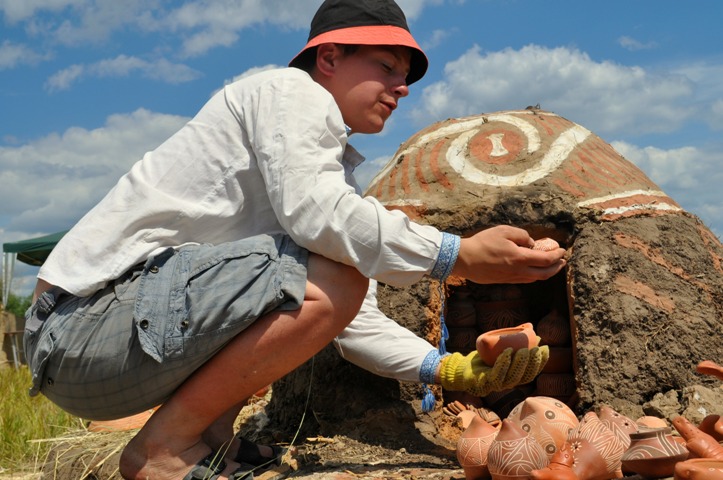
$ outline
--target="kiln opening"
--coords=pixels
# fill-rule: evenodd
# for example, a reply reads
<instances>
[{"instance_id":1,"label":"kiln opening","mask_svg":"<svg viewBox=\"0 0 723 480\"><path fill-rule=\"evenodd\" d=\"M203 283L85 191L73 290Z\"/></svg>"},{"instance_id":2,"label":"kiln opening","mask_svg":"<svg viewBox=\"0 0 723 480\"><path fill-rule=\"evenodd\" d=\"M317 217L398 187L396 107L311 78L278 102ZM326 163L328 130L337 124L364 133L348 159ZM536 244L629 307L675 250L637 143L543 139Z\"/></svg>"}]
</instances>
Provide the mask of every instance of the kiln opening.
<instances>
[{"instance_id":1,"label":"kiln opening","mask_svg":"<svg viewBox=\"0 0 723 480\"><path fill-rule=\"evenodd\" d=\"M529 284L493 285L482 285L464 281L458 284L448 283L445 319L449 335L446 345L448 351L466 353L474 350L477 337L484 332L495 329L511 327L530 322L541 339L540 345L549 345L550 358L542 372L533 382L502 392L495 392L482 399L463 392L442 391L444 406L457 400L466 406L483 407L493 411L503 419L514 406L528 396L544 396L556 398L571 406L576 402L575 363L572 315L572 306L568 289L566 269L550 279Z\"/></svg>"}]
</instances>

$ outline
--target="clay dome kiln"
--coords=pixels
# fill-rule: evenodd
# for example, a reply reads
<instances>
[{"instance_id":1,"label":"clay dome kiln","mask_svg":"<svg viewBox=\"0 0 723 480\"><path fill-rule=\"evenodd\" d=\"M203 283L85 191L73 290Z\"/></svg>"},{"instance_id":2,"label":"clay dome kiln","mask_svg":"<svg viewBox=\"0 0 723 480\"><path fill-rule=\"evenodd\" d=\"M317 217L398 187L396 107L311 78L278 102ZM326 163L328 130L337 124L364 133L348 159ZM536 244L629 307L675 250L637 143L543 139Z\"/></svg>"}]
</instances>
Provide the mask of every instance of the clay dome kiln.
<instances>
[{"instance_id":1,"label":"clay dome kiln","mask_svg":"<svg viewBox=\"0 0 723 480\"><path fill-rule=\"evenodd\" d=\"M443 319L448 329L447 351L473 351L475 338L486 330L531 322L552 352L547 369L531 384L479 400L502 416L528 395L543 395L561 399L579 413L605 403L633 416L656 394L714 382L695 373L695 365L703 360L723 361L723 247L719 239L694 215L687 212L638 169L593 132L558 115L537 109L506 111L444 121L425 128L403 143L387 166L374 178L366 191L390 209L402 210L412 219L464 237L494 225L507 224L527 229L534 238L551 237L568 250L568 267L550 280L524 285L479 285L451 277L443 286L428 280L404 289L380 285L379 305L389 316L439 346ZM396 403L406 403L415 411L411 416L398 408L393 416L420 419L420 386L380 379L349 365L340 366L335 354L326 351L315 362L314 412L320 425L367 417L373 412L390 411ZM270 410L283 418L295 409L285 396L297 399L306 392L310 371L283 380L276 389ZM461 395L435 388L438 410Z\"/></svg>"}]
</instances>

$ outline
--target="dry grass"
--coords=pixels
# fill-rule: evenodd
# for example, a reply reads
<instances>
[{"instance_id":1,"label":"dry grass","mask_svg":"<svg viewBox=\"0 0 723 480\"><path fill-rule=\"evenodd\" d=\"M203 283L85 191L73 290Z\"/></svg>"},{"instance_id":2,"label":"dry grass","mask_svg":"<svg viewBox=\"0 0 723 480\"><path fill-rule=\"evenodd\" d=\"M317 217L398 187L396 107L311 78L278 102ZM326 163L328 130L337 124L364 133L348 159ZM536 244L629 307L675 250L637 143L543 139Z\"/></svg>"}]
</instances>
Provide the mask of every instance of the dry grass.
<instances>
[{"instance_id":1,"label":"dry grass","mask_svg":"<svg viewBox=\"0 0 723 480\"><path fill-rule=\"evenodd\" d=\"M69 432L60 437L40 441L48 445L50 452L42 468L43 478L65 480L83 480L88 479L121 480L118 468L118 459L123 448L137 432L136 430L120 432L107 432L97 433L85 431L79 431Z\"/></svg>"},{"instance_id":2,"label":"dry grass","mask_svg":"<svg viewBox=\"0 0 723 480\"><path fill-rule=\"evenodd\" d=\"M0 404L0 471L4 474L16 472L24 472L35 469L44 462L50 447L49 442L40 442L36 440L58 437L72 430L84 429L84 423L79 419L64 412L42 396L30 397L27 392L31 382L30 372L24 366L18 369L10 368L0 368L0 390L2 397Z\"/></svg>"}]
</instances>

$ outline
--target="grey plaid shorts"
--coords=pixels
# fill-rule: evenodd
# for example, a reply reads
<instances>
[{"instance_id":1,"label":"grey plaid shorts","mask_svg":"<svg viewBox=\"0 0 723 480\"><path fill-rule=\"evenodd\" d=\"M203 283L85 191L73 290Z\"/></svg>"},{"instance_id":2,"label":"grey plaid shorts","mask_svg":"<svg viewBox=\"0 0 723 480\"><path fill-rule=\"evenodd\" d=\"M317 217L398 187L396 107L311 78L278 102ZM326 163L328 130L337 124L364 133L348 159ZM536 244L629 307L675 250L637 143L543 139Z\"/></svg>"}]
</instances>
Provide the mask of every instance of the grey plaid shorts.
<instances>
[{"instance_id":1,"label":"grey plaid shorts","mask_svg":"<svg viewBox=\"0 0 723 480\"><path fill-rule=\"evenodd\" d=\"M162 404L198 368L211 358L233 338L264 314L274 310L297 310L303 302L306 286L307 251L297 245L287 236L263 235L219 245L199 245L167 250L133 269L92 296L79 298L56 287L42 295L26 313L25 350L33 379L30 395L42 393L66 411L85 419L102 420L121 418Z\"/></svg>"}]
</instances>

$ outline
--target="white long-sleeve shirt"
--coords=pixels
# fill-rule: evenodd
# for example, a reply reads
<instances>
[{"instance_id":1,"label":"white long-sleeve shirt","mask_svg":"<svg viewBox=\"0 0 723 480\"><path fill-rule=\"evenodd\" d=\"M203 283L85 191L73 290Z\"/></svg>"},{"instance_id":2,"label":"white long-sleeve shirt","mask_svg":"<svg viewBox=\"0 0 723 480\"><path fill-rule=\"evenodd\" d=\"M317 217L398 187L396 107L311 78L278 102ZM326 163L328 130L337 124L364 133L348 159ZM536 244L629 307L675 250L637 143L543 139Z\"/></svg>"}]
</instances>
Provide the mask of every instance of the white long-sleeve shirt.
<instances>
[{"instance_id":1,"label":"white long-sleeve shirt","mask_svg":"<svg viewBox=\"0 0 723 480\"><path fill-rule=\"evenodd\" d=\"M364 276L398 286L410 285L425 276L446 277L457 256L453 246L459 240L432 227L413 223L402 212L390 212L372 197L362 198L352 170L364 159L350 146L342 116L332 96L302 70L290 68L259 73L228 85L205 105L197 115L168 140L138 161L107 195L70 230L56 246L37 276L78 296L90 295L135 265L167 248L200 243L218 244L264 233L285 233L307 250L357 268ZM419 380L420 359L435 348L384 316L377 307L372 286L360 314L336 343L343 355L361 366L382 375L408 380Z\"/></svg>"}]
</instances>

